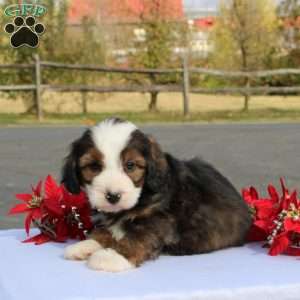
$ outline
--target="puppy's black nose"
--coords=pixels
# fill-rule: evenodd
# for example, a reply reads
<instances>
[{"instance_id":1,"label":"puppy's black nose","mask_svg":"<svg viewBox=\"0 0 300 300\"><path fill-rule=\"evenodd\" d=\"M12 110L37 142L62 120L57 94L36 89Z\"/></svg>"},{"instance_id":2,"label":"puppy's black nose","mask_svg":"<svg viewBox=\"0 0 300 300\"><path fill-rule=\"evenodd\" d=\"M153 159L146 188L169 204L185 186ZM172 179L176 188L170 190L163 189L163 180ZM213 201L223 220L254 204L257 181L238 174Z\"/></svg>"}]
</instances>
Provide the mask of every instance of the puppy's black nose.
<instances>
[{"instance_id":1,"label":"puppy's black nose","mask_svg":"<svg viewBox=\"0 0 300 300\"><path fill-rule=\"evenodd\" d=\"M121 198L121 194L119 193L115 193L107 192L105 196L106 200L110 203L112 204L116 204L120 199Z\"/></svg>"}]
</instances>

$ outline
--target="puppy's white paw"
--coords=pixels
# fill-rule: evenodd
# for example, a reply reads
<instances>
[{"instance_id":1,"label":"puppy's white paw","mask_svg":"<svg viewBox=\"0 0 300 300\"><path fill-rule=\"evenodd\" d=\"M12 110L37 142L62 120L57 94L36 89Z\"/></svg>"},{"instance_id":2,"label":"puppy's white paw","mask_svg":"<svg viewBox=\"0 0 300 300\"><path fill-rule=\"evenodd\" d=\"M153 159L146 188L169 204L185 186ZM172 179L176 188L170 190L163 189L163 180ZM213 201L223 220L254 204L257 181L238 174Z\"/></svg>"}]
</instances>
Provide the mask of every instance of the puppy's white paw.
<instances>
[{"instance_id":1,"label":"puppy's white paw","mask_svg":"<svg viewBox=\"0 0 300 300\"><path fill-rule=\"evenodd\" d=\"M66 247L64 253L64 257L65 259L74 260L84 260L88 258L91 255L98 250L102 248L102 247L97 241L90 239L88 239Z\"/></svg>"},{"instance_id":2,"label":"puppy's white paw","mask_svg":"<svg viewBox=\"0 0 300 300\"><path fill-rule=\"evenodd\" d=\"M91 255L87 262L88 267L95 270L100 270L110 272L119 272L128 270L134 268L135 266L131 263L123 256L118 253L113 249L109 248L105 249L102 249L97 251Z\"/></svg>"}]
</instances>

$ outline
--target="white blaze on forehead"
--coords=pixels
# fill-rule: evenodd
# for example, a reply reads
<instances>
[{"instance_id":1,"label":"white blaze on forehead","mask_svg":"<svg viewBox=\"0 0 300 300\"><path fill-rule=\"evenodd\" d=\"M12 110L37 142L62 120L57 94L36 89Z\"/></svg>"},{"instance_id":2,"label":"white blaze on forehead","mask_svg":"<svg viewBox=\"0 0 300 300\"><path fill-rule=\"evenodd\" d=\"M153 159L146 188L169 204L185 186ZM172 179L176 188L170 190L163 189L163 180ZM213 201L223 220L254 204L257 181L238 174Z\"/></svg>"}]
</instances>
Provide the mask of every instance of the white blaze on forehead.
<instances>
[{"instance_id":1,"label":"white blaze on forehead","mask_svg":"<svg viewBox=\"0 0 300 300\"><path fill-rule=\"evenodd\" d=\"M109 119L100 123L91 129L92 138L96 148L102 153L103 157L104 168L98 175L94 177L92 183L86 186L90 202L93 207L105 211L114 212L132 208L137 202L141 192L141 188L135 186L133 182L123 169L123 166L121 160L121 153L126 147L130 139L132 134L137 128L135 125L129 122L121 122L113 119ZM107 192L116 193L121 195L120 199L116 204L112 205L107 201L106 196ZM115 232L116 238L122 238L122 232L117 230L119 228L112 228Z\"/></svg>"},{"instance_id":2,"label":"white blaze on forehead","mask_svg":"<svg viewBox=\"0 0 300 300\"><path fill-rule=\"evenodd\" d=\"M133 123L129 122L117 122L113 119L109 119L100 123L92 128L92 137L94 142L96 146L101 152L104 156L105 168L114 168L119 167L120 158L120 154L127 144L129 140L131 135L137 128Z\"/></svg>"}]
</instances>

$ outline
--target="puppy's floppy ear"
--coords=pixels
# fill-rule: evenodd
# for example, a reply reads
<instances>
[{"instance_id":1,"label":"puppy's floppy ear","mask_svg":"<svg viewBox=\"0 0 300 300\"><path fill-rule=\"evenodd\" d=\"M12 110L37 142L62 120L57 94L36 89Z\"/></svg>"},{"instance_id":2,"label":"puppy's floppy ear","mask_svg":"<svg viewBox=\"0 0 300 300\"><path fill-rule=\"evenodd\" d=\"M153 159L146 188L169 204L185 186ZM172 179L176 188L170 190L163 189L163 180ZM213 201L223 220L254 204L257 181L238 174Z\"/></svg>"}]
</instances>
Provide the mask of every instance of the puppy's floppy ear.
<instances>
[{"instance_id":1,"label":"puppy's floppy ear","mask_svg":"<svg viewBox=\"0 0 300 300\"><path fill-rule=\"evenodd\" d=\"M149 152L150 156L147 163L146 180L145 184L151 191L155 192L159 192L162 186L165 184L167 172L167 162L165 156L160 147L153 137L151 136L147 136L149 144L150 150Z\"/></svg>"},{"instance_id":2,"label":"puppy's floppy ear","mask_svg":"<svg viewBox=\"0 0 300 300\"><path fill-rule=\"evenodd\" d=\"M61 182L63 183L67 190L73 194L77 194L80 193L80 187L79 180L77 174L77 164L76 159L73 155L71 150L69 155L66 157L64 165L62 171L62 178Z\"/></svg>"},{"instance_id":3,"label":"puppy's floppy ear","mask_svg":"<svg viewBox=\"0 0 300 300\"><path fill-rule=\"evenodd\" d=\"M80 189L78 169L78 165L76 153L76 147L77 141L75 141L71 146L71 150L70 152L65 159L64 165L62 169L62 178L61 182L64 184L68 191L72 193L72 194L76 194L80 193Z\"/></svg>"},{"instance_id":4,"label":"puppy's floppy ear","mask_svg":"<svg viewBox=\"0 0 300 300\"><path fill-rule=\"evenodd\" d=\"M72 143L70 148L70 152L65 159L64 165L62 169L62 177L61 181L65 186L70 193L76 194L80 193L81 187L81 181L80 172L78 164L79 163L79 159L86 149L90 147L91 141L90 136L90 132L88 129L82 136L82 137L76 140Z\"/></svg>"}]
</instances>

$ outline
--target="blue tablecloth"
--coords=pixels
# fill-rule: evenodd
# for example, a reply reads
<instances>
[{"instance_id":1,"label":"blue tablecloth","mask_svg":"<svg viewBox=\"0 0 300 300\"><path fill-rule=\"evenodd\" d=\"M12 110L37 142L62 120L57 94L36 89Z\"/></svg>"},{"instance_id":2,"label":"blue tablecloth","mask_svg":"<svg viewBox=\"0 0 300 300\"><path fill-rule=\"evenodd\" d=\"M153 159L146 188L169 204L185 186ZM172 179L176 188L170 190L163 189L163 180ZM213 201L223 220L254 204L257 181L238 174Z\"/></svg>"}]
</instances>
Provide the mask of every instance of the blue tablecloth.
<instances>
[{"instance_id":1,"label":"blue tablecloth","mask_svg":"<svg viewBox=\"0 0 300 300\"><path fill-rule=\"evenodd\" d=\"M67 261L63 259L63 249L68 244L50 243L38 246L20 243L26 237L23 230L0 231L0 300L83 300L114 299L123 300L136 299L140 300L144 299L169 300L173 299L188 300L254 300L300 300L300 262L298 258L285 256L271 257L266 254L266 249L262 249L260 244L249 244L239 248L233 248L202 255L175 257L163 256L157 260L146 263L138 269L116 274L93 271L87 268L84 262Z\"/></svg>"}]
</instances>

